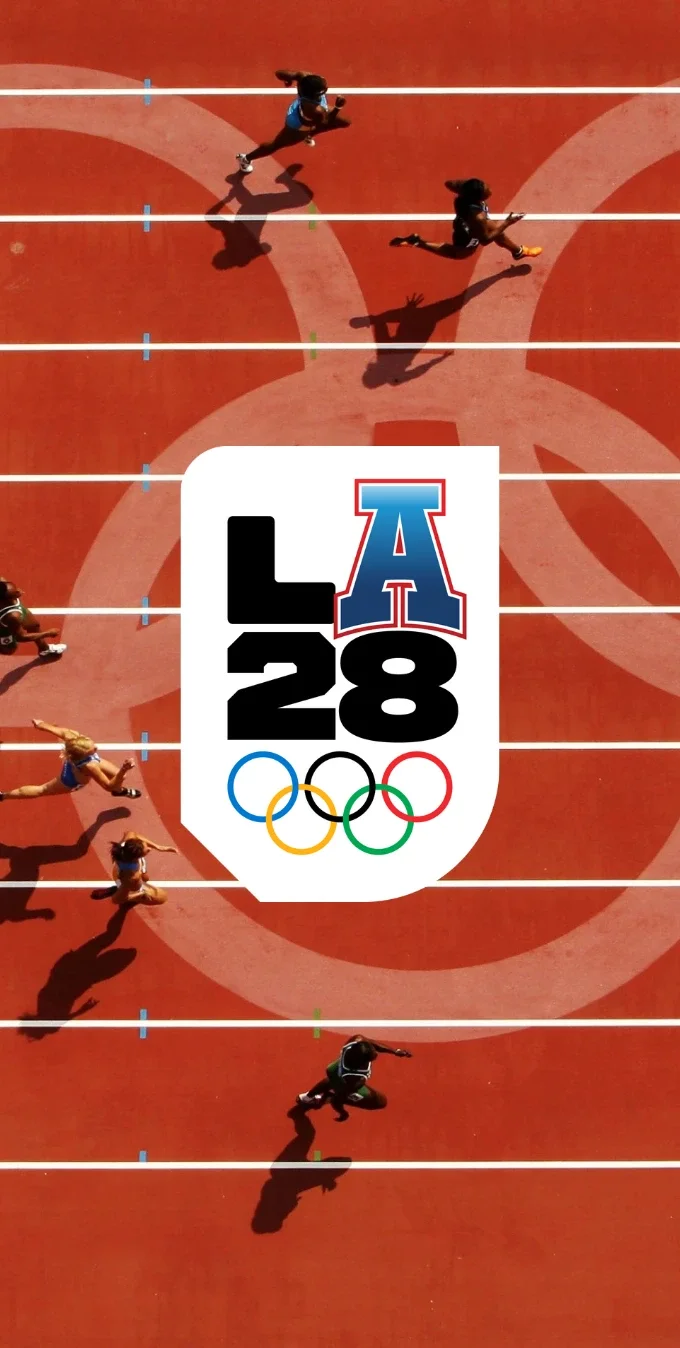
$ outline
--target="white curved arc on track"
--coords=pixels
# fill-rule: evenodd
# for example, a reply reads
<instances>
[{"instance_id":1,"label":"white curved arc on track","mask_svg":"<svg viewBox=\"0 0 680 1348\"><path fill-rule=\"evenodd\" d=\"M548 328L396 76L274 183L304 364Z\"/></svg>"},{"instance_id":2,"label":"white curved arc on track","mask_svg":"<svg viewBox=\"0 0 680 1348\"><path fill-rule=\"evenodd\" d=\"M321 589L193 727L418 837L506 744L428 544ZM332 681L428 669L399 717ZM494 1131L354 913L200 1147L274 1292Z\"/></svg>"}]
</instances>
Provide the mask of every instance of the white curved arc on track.
<instances>
[{"instance_id":1,"label":"white curved arc on track","mask_svg":"<svg viewBox=\"0 0 680 1348\"><path fill-rule=\"evenodd\" d=\"M215 891L199 890L143 917L182 957L247 1000L287 1017L319 1004L328 1015L397 1014L404 1006L415 1019L437 1019L443 1010L471 1019L480 1008L498 1018L562 1015L596 999L644 969L680 937L680 911L671 888L665 885L640 898L628 892L583 926L534 951L470 969L412 971L374 968L337 960L303 949L263 928ZM197 452L219 443L279 444L281 406L297 429L300 443L370 443L374 422L406 414L416 420L457 420L467 441L479 440L466 429L480 419L480 380L470 363L466 385L458 353L452 374L440 367L407 391L386 387L367 390L360 385L361 365L354 356L322 371L314 366L240 399L206 419L162 454L153 467L182 472ZM605 449L611 456L615 432L629 434L635 469L647 459L656 471L669 467L667 451L643 432L587 396L527 374L502 388L505 415L542 431L538 441L564 454L554 437L563 416L571 426L606 428ZM74 587L73 603L83 603L138 520L143 538L134 562L147 590L177 538L160 502L131 489L102 529ZM67 665L45 672L55 705L76 709L81 725L94 729L100 707L107 705L107 731L124 739L131 738L130 717L118 676L111 677L112 657L104 619L92 650L89 685L79 692ZM136 634L136 703L177 688L177 620L168 619ZM675 830L643 876L651 879L680 870L680 830ZM152 802L145 798L135 810L136 825L160 840L169 837ZM676 650L641 676L662 686L678 681ZM171 162L177 163L184 120L192 125L198 109L175 109ZM538 553L517 567L540 596L542 557ZM526 299L513 281L495 312L513 312ZM506 549L512 562L519 551L516 516L506 514ZM324 295L329 323L347 320L347 296L333 318L337 289ZM28 694L20 684L10 693L13 714L27 719ZM523 467L524 441L510 446L511 467ZM86 793L74 802L84 821L92 821ZM584 563L571 567L574 540L570 534L570 572L580 585ZM466 1032L419 1033L413 1037L462 1037ZM178 164L191 173L197 158L190 153ZM581 457L598 460L598 448L590 443ZM664 523L663 507L651 512L655 524ZM609 143L600 145L600 157L608 166ZM629 651L621 650L618 662L628 668ZM97 840L95 848L104 860L104 844ZM597 140L597 122L587 132ZM211 115L200 112L202 128ZM598 646L597 632L586 638ZM626 122L614 128L622 136Z\"/></svg>"}]
</instances>

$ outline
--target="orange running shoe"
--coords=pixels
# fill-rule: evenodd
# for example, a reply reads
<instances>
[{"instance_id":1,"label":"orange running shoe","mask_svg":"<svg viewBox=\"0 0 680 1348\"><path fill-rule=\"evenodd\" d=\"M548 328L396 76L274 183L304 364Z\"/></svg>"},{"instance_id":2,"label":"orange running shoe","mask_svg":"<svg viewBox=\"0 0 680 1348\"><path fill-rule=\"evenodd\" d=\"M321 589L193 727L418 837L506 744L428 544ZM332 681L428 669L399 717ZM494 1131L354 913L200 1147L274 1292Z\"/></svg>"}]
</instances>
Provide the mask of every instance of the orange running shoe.
<instances>
[{"instance_id":1,"label":"orange running shoe","mask_svg":"<svg viewBox=\"0 0 680 1348\"><path fill-rule=\"evenodd\" d=\"M543 250L541 246L522 246L521 254L521 258L530 258L539 256Z\"/></svg>"}]
</instances>

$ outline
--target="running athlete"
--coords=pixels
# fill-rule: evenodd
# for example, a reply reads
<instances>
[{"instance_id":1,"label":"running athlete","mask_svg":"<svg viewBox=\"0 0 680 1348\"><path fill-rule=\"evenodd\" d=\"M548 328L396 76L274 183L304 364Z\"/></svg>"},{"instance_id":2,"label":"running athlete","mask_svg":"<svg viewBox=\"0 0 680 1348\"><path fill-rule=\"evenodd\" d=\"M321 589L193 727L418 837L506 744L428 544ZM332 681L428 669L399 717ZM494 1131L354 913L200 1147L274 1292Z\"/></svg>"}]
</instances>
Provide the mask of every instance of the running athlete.
<instances>
[{"instance_id":1,"label":"running athlete","mask_svg":"<svg viewBox=\"0 0 680 1348\"><path fill-rule=\"evenodd\" d=\"M406 236L393 238L389 245L395 247L415 247L453 259L462 259L471 257L480 246L484 247L492 243L511 253L515 261L539 256L543 250L538 246L521 245L511 240L505 231L523 219L523 214L509 214L503 222L494 225L489 219L487 202L491 194L491 188L481 180L473 178L465 180L449 180L443 185L455 195L452 243L431 243L424 240L416 233Z\"/></svg>"},{"instance_id":2,"label":"running athlete","mask_svg":"<svg viewBox=\"0 0 680 1348\"><path fill-rule=\"evenodd\" d=\"M50 644L47 638L59 636L59 629L47 629L41 632L39 621L30 610L21 603L22 593L16 585L5 578L0 577L0 654L14 654L18 644L35 641L40 659L59 658L67 651L66 644Z\"/></svg>"},{"instance_id":3,"label":"running athlete","mask_svg":"<svg viewBox=\"0 0 680 1348\"><path fill-rule=\"evenodd\" d=\"M286 87L297 86L297 98L288 106L284 126L270 142L260 144L253 152L237 154L237 159L241 172L247 174L253 171L252 161L272 155L279 150L302 142L312 148L315 144L314 133L337 128L347 128L351 123L338 115L347 101L342 97L336 98L333 109L329 110L326 96L328 87L325 79L318 75L300 71L278 70L275 75Z\"/></svg>"},{"instance_id":4,"label":"running athlete","mask_svg":"<svg viewBox=\"0 0 680 1348\"><path fill-rule=\"evenodd\" d=\"M63 764L60 775L39 786L28 785L6 792L0 792L0 801L34 798L71 793L81 789L94 781L108 793L114 796L136 799L141 797L141 791L123 785L125 777L135 765L134 760L126 758L120 768L101 758L93 740L75 730L52 725L39 719L34 719L32 723L37 729L61 740L63 744L62 756Z\"/></svg>"},{"instance_id":5,"label":"running athlete","mask_svg":"<svg viewBox=\"0 0 680 1348\"><path fill-rule=\"evenodd\" d=\"M131 904L158 905L167 902L167 892L147 881L146 858L150 850L169 853L177 853L177 847L158 844L134 832L128 831L122 840L111 844L111 855L113 863L112 876L115 886L92 892L91 897L98 900L111 897L118 905Z\"/></svg>"},{"instance_id":6,"label":"running athlete","mask_svg":"<svg viewBox=\"0 0 680 1348\"><path fill-rule=\"evenodd\" d=\"M297 1104L307 1108L319 1108L332 1096L341 1107L346 1103L359 1104L365 1100L379 1101L380 1096L367 1085L371 1074L373 1062L380 1053L386 1053L397 1057L410 1058L411 1053L403 1049L394 1049L356 1035L343 1045L339 1058L328 1066L325 1077L309 1090L297 1096Z\"/></svg>"}]
</instances>

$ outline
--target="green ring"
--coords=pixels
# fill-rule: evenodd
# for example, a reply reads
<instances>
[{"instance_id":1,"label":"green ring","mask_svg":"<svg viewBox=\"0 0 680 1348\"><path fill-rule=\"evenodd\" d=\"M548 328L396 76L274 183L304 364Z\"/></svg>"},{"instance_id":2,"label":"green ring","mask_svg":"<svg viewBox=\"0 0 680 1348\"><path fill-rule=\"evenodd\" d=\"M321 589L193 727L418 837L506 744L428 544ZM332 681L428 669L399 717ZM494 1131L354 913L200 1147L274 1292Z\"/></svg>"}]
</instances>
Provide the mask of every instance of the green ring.
<instances>
[{"instance_id":1,"label":"green ring","mask_svg":"<svg viewBox=\"0 0 680 1348\"><path fill-rule=\"evenodd\" d=\"M353 834L349 822L349 818L353 805L362 795L367 794L370 789L368 784L358 789L350 798L344 807L342 820L345 833L350 842L357 848L372 855L386 855L394 852L403 846L408 840L413 830L414 820L409 820L402 836L396 843L384 848L373 848L362 843ZM413 807L402 791L393 786L382 783L375 783L375 789L396 795L404 806L408 815L413 815Z\"/></svg>"}]
</instances>

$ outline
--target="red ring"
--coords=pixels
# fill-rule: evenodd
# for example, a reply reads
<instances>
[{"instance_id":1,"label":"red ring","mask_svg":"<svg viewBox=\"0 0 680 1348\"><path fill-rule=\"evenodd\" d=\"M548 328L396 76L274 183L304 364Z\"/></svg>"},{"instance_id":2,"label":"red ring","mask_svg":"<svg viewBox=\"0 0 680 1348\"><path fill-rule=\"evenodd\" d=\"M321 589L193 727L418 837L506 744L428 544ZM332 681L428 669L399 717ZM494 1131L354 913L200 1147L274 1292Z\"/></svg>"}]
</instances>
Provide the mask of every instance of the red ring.
<instances>
[{"instance_id":1,"label":"red ring","mask_svg":"<svg viewBox=\"0 0 680 1348\"><path fill-rule=\"evenodd\" d=\"M391 773L397 765L409 759L418 758L423 758L433 763L440 768L444 776L446 784L446 790L443 800L437 808L429 813L421 816L408 815L400 811L391 801L387 792L381 793L386 805L401 821L414 823L427 822L439 816L447 807L451 799L453 790L453 783L451 773L445 764L438 757L423 751L410 751L397 757L389 764L384 773L382 785L387 785Z\"/></svg>"}]
</instances>

